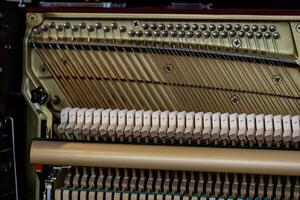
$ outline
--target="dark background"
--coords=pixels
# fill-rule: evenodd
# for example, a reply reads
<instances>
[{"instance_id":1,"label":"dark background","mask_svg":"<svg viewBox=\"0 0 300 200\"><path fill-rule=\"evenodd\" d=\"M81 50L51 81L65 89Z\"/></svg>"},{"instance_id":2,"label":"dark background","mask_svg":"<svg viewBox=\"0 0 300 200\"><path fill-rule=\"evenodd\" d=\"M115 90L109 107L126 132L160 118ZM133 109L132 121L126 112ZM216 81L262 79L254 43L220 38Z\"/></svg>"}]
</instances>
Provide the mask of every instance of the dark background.
<instances>
[{"instance_id":1,"label":"dark background","mask_svg":"<svg viewBox=\"0 0 300 200\"><path fill-rule=\"evenodd\" d=\"M21 94L22 68L22 54L23 38L25 30L25 9L29 7L39 7L41 1L33 0L31 4L26 4L26 8L20 8L17 2L8 2L5 0L0 0L0 200L4 199L6 200L15 199L15 188L12 155L11 123L5 123L6 117L12 117L14 121L16 144L16 151L17 169L19 188L19 199L24 199L25 169L25 143L26 135L25 128L26 104ZM275 10L277 14L284 13L288 11L300 15L299 6L296 1L288 0L283 1L275 0L261 1L263 0L244 0L234 1L226 0L180 1L166 1L162 0L158 2L150 1L133 0L131 1L113 1L117 6L124 5L128 8L135 9L142 13L145 7L149 10L153 9L164 10L171 13L177 10L185 10L185 13L192 12L201 13L209 3L213 12L225 11L230 12L234 10L242 13L247 10L254 14L256 13L267 13ZM82 2L87 3L82 7L88 7L96 1L78 0L66 0L62 1L56 0L45 0L44 5L48 2ZM100 3L95 6L99 7L103 4Z\"/></svg>"}]
</instances>

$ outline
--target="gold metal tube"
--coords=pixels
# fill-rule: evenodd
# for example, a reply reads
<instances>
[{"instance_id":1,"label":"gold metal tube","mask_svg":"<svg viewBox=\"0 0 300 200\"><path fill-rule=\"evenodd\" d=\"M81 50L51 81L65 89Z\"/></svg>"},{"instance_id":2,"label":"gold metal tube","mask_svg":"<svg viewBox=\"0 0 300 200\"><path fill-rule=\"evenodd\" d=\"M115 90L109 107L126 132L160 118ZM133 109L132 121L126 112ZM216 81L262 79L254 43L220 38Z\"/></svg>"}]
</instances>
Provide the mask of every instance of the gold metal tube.
<instances>
[{"instance_id":1,"label":"gold metal tube","mask_svg":"<svg viewBox=\"0 0 300 200\"><path fill-rule=\"evenodd\" d=\"M63 142L33 141L30 153L30 161L32 164L63 165L101 167L134 168L145 169L177 170L215 172L234 173L266 174L283 175L289 175L300 176L300 151L270 150L249 149L227 148L191 147L144 145L111 144Z\"/></svg>"}]
</instances>

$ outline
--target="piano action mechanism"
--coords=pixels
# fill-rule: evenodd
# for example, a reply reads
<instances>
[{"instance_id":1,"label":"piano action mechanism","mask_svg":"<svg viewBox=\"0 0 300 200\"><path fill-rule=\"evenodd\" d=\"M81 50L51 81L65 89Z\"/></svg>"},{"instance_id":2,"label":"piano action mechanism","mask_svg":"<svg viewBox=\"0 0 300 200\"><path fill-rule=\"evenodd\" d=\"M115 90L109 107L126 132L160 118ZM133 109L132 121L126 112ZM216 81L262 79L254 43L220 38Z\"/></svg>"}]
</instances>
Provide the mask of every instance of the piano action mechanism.
<instances>
[{"instance_id":1,"label":"piano action mechanism","mask_svg":"<svg viewBox=\"0 0 300 200\"><path fill-rule=\"evenodd\" d=\"M300 17L295 16L170 14L90 13L28 12L27 17L27 27L24 42L24 67L23 92L31 111L28 123L28 134L34 138L30 148L30 162L36 166L37 177L31 182L36 185L37 198L57 199L154 200L255 199L300 199L300 73L299 69L300 33Z\"/></svg>"}]
</instances>

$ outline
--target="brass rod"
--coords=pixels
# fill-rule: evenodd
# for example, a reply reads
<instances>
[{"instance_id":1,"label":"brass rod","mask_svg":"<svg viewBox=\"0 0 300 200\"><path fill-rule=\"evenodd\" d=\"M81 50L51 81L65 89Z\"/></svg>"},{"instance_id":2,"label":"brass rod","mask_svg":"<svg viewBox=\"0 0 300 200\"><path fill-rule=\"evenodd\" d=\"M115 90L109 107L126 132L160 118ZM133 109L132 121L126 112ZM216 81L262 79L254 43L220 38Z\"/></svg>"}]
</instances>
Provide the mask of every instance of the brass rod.
<instances>
[{"instance_id":1,"label":"brass rod","mask_svg":"<svg viewBox=\"0 0 300 200\"><path fill-rule=\"evenodd\" d=\"M287 175L300 176L300 151L273 150L253 149L223 148L195 147L145 145L111 144L83 143L52 141L33 141L31 146L30 157L30 162L34 164L59 165L84 166L95 167L109 167L128 168L151 169L172 170L195 171L234 173L269 174L280 175Z\"/></svg>"}]
</instances>

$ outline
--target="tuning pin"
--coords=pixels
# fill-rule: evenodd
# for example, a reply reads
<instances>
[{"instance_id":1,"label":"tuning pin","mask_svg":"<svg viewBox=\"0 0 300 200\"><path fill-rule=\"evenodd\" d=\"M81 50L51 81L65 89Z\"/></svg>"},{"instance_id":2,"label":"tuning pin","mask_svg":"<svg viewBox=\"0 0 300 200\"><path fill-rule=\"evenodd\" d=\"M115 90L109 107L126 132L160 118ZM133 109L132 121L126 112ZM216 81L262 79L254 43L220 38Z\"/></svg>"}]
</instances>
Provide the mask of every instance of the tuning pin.
<instances>
[{"instance_id":1,"label":"tuning pin","mask_svg":"<svg viewBox=\"0 0 300 200\"><path fill-rule=\"evenodd\" d=\"M260 30L263 32L267 31L267 26L265 25L261 25Z\"/></svg>"},{"instance_id":2,"label":"tuning pin","mask_svg":"<svg viewBox=\"0 0 300 200\"><path fill-rule=\"evenodd\" d=\"M188 31L186 34L188 38L189 36L189 38L193 37L193 32L192 31Z\"/></svg>"},{"instance_id":3,"label":"tuning pin","mask_svg":"<svg viewBox=\"0 0 300 200\"><path fill-rule=\"evenodd\" d=\"M217 28L219 31L223 31L224 29L224 25L223 24L219 24L218 26L217 24Z\"/></svg>"},{"instance_id":4,"label":"tuning pin","mask_svg":"<svg viewBox=\"0 0 300 200\"><path fill-rule=\"evenodd\" d=\"M168 31L162 31L161 33L163 37L167 37L168 35Z\"/></svg>"},{"instance_id":5,"label":"tuning pin","mask_svg":"<svg viewBox=\"0 0 300 200\"><path fill-rule=\"evenodd\" d=\"M174 25L172 24L168 24L167 27L168 30L172 30L174 27Z\"/></svg>"},{"instance_id":6,"label":"tuning pin","mask_svg":"<svg viewBox=\"0 0 300 200\"><path fill-rule=\"evenodd\" d=\"M235 26L234 24L234 29L237 31L241 30L241 25L240 24L236 24Z\"/></svg>"},{"instance_id":7,"label":"tuning pin","mask_svg":"<svg viewBox=\"0 0 300 200\"><path fill-rule=\"evenodd\" d=\"M185 36L185 32L183 31L179 31L178 34L179 37L184 37Z\"/></svg>"},{"instance_id":8,"label":"tuning pin","mask_svg":"<svg viewBox=\"0 0 300 200\"><path fill-rule=\"evenodd\" d=\"M156 30L157 29L157 25L153 23L153 24L150 25L150 27L152 30Z\"/></svg>"},{"instance_id":9,"label":"tuning pin","mask_svg":"<svg viewBox=\"0 0 300 200\"><path fill-rule=\"evenodd\" d=\"M159 37L160 35L160 31L153 31L153 35L156 37Z\"/></svg>"},{"instance_id":10,"label":"tuning pin","mask_svg":"<svg viewBox=\"0 0 300 200\"><path fill-rule=\"evenodd\" d=\"M49 27L48 25L42 25L41 27L42 31L48 31Z\"/></svg>"},{"instance_id":11,"label":"tuning pin","mask_svg":"<svg viewBox=\"0 0 300 200\"><path fill-rule=\"evenodd\" d=\"M53 22L49 22L48 25L48 27L52 29L55 28L55 23Z\"/></svg>"},{"instance_id":12,"label":"tuning pin","mask_svg":"<svg viewBox=\"0 0 300 200\"><path fill-rule=\"evenodd\" d=\"M180 24L176 24L175 27L176 30L181 30L182 29L182 25Z\"/></svg>"},{"instance_id":13,"label":"tuning pin","mask_svg":"<svg viewBox=\"0 0 300 200\"><path fill-rule=\"evenodd\" d=\"M195 37L198 38L200 38L202 36L202 32L200 31L196 31L195 33Z\"/></svg>"},{"instance_id":14,"label":"tuning pin","mask_svg":"<svg viewBox=\"0 0 300 200\"><path fill-rule=\"evenodd\" d=\"M202 24L200 27L201 30L204 31L207 29L207 25L206 24Z\"/></svg>"},{"instance_id":15,"label":"tuning pin","mask_svg":"<svg viewBox=\"0 0 300 200\"><path fill-rule=\"evenodd\" d=\"M230 31L229 34L230 37L235 37L236 36L236 32L234 31Z\"/></svg>"},{"instance_id":16,"label":"tuning pin","mask_svg":"<svg viewBox=\"0 0 300 200\"><path fill-rule=\"evenodd\" d=\"M111 23L111 27L114 31L115 28L116 30L118 26L117 23Z\"/></svg>"},{"instance_id":17,"label":"tuning pin","mask_svg":"<svg viewBox=\"0 0 300 200\"><path fill-rule=\"evenodd\" d=\"M101 23L97 23L96 22L95 27L97 30L101 29L102 25Z\"/></svg>"},{"instance_id":18,"label":"tuning pin","mask_svg":"<svg viewBox=\"0 0 300 200\"><path fill-rule=\"evenodd\" d=\"M42 31L41 28L34 28L33 31L35 34L41 34Z\"/></svg>"},{"instance_id":19,"label":"tuning pin","mask_svg":"<svg viewBox=\"0 0 300 200\"><path fill-rule=\"evenodd\" d=\"M58 25L55 27L58 32L59 32L63 31L63 27L60 25Z\"/></svg>"},{"instance_id":20,"label":"tuning pin","mask_svg":"<svg viewBox=\"0 0 300 200\"><path fill-rule=\"evenodd\" d=\"M238 36L242 38L243 37L245 36L245 32L244 31L240 31L238 34Z\"/></svg>"},{"instance_id":21,"label":"tuning pin","mask_svg":"<svg viewBox=\"0 0 300 200\"><path fill-rule=\"evenodd\" d=\"M223 31L220 33L220 35L222 38L226 38L228 36L227 32Z\"/></svg>"},{"instance_id":22,"label":"tuning pin","mask_svg":"<svg viewBox=\"0 0 300 200\"><path fill-rule=\"evenodd\" d=\"M274 40L275 39L279 39L280 38L280 34L278 32L274 32L273 35Z\"/></svg>"},{"instance_id":23,"label":"tuning pin","mask_svg":"<svg viewBox=\"0 0 300 200\"><path fill-rule=\"evenodd\" d=\"M165 29L165 25L163 24L159 24L158 27L159 30L161 30Z\"/></svg>"},{"instance_id":24,"label":"tuning pin","mask_svg":"<svg viewBox=\"0 0 300 200\"><path fill-rule=\"evenodd\" d=\"M254 32L258 31L259 27L257 25L253 25L252 28L253 33Z\"/></svg>"},{"instance_id":25,"label":"tuning pin","mask_svg":"<svg viewBox=\"0 0 300 200\"><path fill-rule=\"evenodd\" d=\"M94 26L87 26L87 30L90 32L93 32L94 30Z\"/></svg>"},{"instance_id":26,"label":"tuning pin","mask_svg":"<svg viewBox=\"0 0 300 200\"><path fill-rule=\"evenodd\" d=\"M75 26L71 26L71 30L74 32L77 32L78 30L78 26L74 25Z\"/></svg>"},{"instance_id":27,"label":"tuning pin","mask_svg":"<svg viewBox=\"0 0 300 200\"><path fill-rule=\"evenodd\" d=\"M206 30L203 34L205 37L206 38L210 37L211 36L211 32L207 31Z\"/></svg>"},{"instance_id":28,"label":"tuning pin","mask_svg":"<svg viewBox=\"0 0 300 200\"><path fill-rule=\"evenodd\" d=\"M210 25L209 26L209 30L214 31L216 28L217 27L213 24L212 24Z\"/></svg>"},{"instance_id":29,"label":"tuning pin","mask_svg":"<svg viewBox=\"0 0 300 200\"><path fill-rule=\"evenodd\" d=\"M232 24L227 24L225 28L226 28L227 31L231 31L233 28Z\"/></svg>"},{"instance_id":30,"label":"tuning pin","mask_svg":"<svg viewBox=\"0 0 300 200\"><path fill-rule=\"evenodd\" d=\"M152 32L150 31L145 31L144 34L148 37L152 36Z\"/></svg>"},{"instance_id":31,"label":"tuning pin","mask_svg":"<svg viewBox=\"0 0 300 200\"><path fill-rule=\"evenodd\" d=\"M190 29L190 25L188 24L184 24L183 27L184 30L189 30Z\"/></svg>"},{"instance_id":32,"label":"tuning pin","mask_svg":"<svg viewBox=\"0 0 300 200\"><path fill-rule=\"evenodd\" d=\"M199 26L197 24L193 24L192 27L192 29L196 31L197 29L198 31Z\"/></svg>"},{"instance_id":33,"label":"tuning pin","mask_svg":"<svg viewBox=\"0 0 300 200\"><path fill-rule=\"evenodd\" d=\"M110 31L110 27L108 26L104 26L103 28L104 32L109 32Z\"/></svg>"},{"instance_id":34,"label":"tuning pin","mask_svg":"<svg viewBox=\"0 0 300 200\"><path fill-rule=\"evenodd\" d=\"M130 30L129 32L128 30L128 34L131 38L132 37L135 35L135 31L134 30Z\"/></svg>"},{"instance_id":35,"label":"tuning pin","mask_svg":"<svg viewBox=\"0 0 300 200\"><path fill-rule=\"evenodd\" d=\"M125 32L126 31L126 27L124 26L120 26L119 28L120 32Z\"/></svg>"},{"instance_id":36,"label":"tuning pin","mask_svg":"<svg viewBox=\"0 0 300 200\"><path fill-rule=\"evenodd\" d=\"M86 24L82 22L82 23L79 24L80 29L85 29L86 28Z\"/></svg>"},{"instance_id":37,"label":"tuning pin","mask_svg":"<svg viewBox=\"0 0 300 200\"><path fill-rule=\"evenodd\" d=\"M176 37L177 36L177 32L175 31L170 31L171 38L172 37Z\"/></svg>"},{"instance_id":38,"label":"tuning pin","mask_svg":"<svg viewBox=\"0 0 300 200\"><path fill-rule=\"evenodd\" d=\"M250 26L248 25L244 25L243 28L243 30L247 32L248 31L250 30Z\"/></svg>"},{"instance_id":39,"label":"tuning pin","mask_svg":"<svg viewBox=\"0 0 300 200\"><path fill-rule=\"evenodd\" d=\"M252 32L248 32L247 34L247 38L251 39L252 37L253 39L254 35Z\"/></svg>"},{"instance_id":40,"label":"tuning pin","mask_svg":"<svg viewBox=\"0 0 300 200\"><path fill-rule=\"evenodd\" d=\"M260 32L256 32L255 35L257 39L263 38L262 37L262 33Z\"/></svg>"},{"instance_id":41,"label":"tuning pin","mask_svg":"<svg viewBox=\"0 0 300 200\"><path fill-rule=\"evenodd\" d=\"M275 32L276 30L276 26L274 25L270 25L269 28L270 32Z\"/></svg>"},{"instance_id":42,"label":"tuning pin","mask_svg":"<svg viewBox=\"0 0 300 200\"><path fill-rule=\"evenodd\" d=\"M264 35L265 38L268 39L271 37L271 33L269 32L265 32Z\"/></svg>"},{"instance_id":43,"label":"tuning pin","mask_svg":"<svg viewBox=\"0 0 300 200\"><path fill-rule=\"evenodd\" d=\"M140 37L144 34L143 33L141 30L137 30L136 32L135 30L135 35L139 37Z\"/></svg>"},{"instance_id":44,"label":"tuning pin","mask_svg":"<svg viewBox=\"0 0 300 200\"><path fill-rule=\"evenodd\" d=\"M71 26L69 22L65 22L63 25L63 26L65 29L69 29Z\"/></svg>"},{"instance_id":45,"label":"tuning pin","mask_svg":"<svg viewBox=\"0 0 300 200\"><path fill-rule=\"evenodd\" d=\"M143 23L142 26L143 29L146 30L150 27L149 26L147 23Z\"/></svg>"},{"instance_id":46,"label":"tuning pin","mask_svg":"<svg viewBox=\"0 0 300 200\"><path fill-rule=\"evenodd\" d=\"M216 38L219 36L219 32L215 31L213 31L212 34L213 37Z\"/></svg>"}]
</instances>

